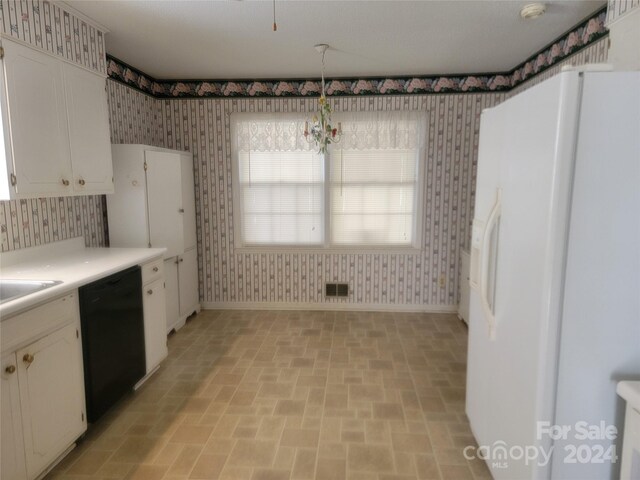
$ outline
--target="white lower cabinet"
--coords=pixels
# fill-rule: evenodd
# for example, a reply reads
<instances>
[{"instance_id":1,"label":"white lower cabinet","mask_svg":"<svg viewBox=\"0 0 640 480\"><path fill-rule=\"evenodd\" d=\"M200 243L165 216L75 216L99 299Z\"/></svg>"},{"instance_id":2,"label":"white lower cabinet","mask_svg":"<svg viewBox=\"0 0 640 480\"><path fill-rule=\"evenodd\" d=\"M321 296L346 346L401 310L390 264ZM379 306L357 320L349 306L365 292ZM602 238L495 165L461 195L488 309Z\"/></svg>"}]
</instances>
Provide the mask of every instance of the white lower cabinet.
<instances>
[{"instance_id":1,"label":"white lower cabinet","mask_svg":"<svg viewBox=\"0 0 640 480\"><path fill-rule=\"evenodd\" d=\"M1 363L2 372L0 378L0 444L1 448L0 457L0 479L21 479L26 478L26 467L24 457L24 443L23 439L20 409L20 403L16 356L13 352L12 354L3 357Z\"/></svg>"},{"instance_id":2,"label":"white lower cabinet","mask_svg":"<svg viewBox=\"0 0 640 480\"><path fill-rule=\"evenodd\" d=\"M164 260L166 291L166 333L169 334L172 330L180 327L180 308L179 301L178 278L178 265L179 261L177 257L173 257L168 259Z\"/></svg>"},{"instance_id":3,"label":"white lower cabinet","mask_svg":"<svg viewBox=\"0 0 640 480\"><path fill-rule=\"evenodd\" d=\"M1 464L2 478L10 480L33 479L40 475L83 434L86 429L82 347L80 332L80 323L76 293L53 301L14 317L2 321L2 423Z\"/></svg>"},{"instance_id":4,"label":"white lower cabinet","mask_svg":"<svg viewBox=\"0 0 640 480\"><path fill-rule=\"evenodd\" d=\"M197 260L197 249L194 247L187 250L181 255L179 255L178 273L179 295L180 317L185 318L195 312L199 307L198 271Z\"/></svg>"},{"instance_id":5,"label":"white lower cabinet","mask_svg":"<svg viewBox=\"0 0 640 480\"><path fill-rule=\"evenodd\" d=\"M84 409L84 396L81 342L77 325L70 324L17 352L21 410L22 412L26 465L29 478L33 478L41 472L73 443L85 428Z\"/></svg>"},{"instance_id":6,"label":"white lower cabinet","mask_svg":"<svg viewBox=\"0 0 640 480\"><path fill-rule=\"evenodd\" d=\"M187 250L182 254L165 260L164 263L165 266L167 301L166 309L167 313L167 333L174 329L178 330L184 325L186 320L191 314L199 312L200 308L199 300L197 258L197 249L194 247Z\"/></svg>"},{"instance_id":7,"label":"white lower cabinet","mask_svg":"<svg viewBox=\"0 0 640 480\"><path fill-rule=\"evenodd\" d=\"M163 258L159 257L142 265L143 305L145 348L146 376L138 382L135 388L139 387L154 373L161 363L168 356L166 322L166 304L165 271Z\"/></svg>"},{"instance_id":8,"label":"white lower cabinet","mask_svg":"<svg viewBox=\"0 0 640 480\"><path fill-rule=\"evenodd\" d=\"M143 286L143 302L145 334L146 369L147 374L153 372L166 357L168 353L167 346L166 323L165 294L164 279L159 279L149 284Z\"/></svg>"},{"instance_id":9,"label":"white lower cabinet","mask_svg":"<svg viewBox=\"0 0 640 480\"><path fill-rule=\"evenodd\" d=\"M144 311L144 335L145 357L147 365L147 375L153 372L167 356L167 319L164 271L163 258L158 258L142 266L142 307Z\"/></svg>"}]
</instances>

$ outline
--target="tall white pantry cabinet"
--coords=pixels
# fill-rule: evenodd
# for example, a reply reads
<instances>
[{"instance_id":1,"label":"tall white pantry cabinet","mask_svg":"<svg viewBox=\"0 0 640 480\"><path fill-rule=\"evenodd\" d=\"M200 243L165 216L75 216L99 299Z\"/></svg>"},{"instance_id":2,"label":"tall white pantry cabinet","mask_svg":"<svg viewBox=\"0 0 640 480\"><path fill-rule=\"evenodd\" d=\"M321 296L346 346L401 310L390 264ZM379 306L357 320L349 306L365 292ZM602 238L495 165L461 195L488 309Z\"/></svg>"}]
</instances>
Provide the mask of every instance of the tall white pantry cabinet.
<instances>
[{"instance_id":1,"label":"tall white pantry cabinet","mask_svg":"<svg viewBox=\"0 0 640 480\"><path fill-rule=\"evenodd\" d=\"M107 196L107 207L110 247L141 247L166 248L164 260L167 312L167 333L184 325L187 317L200 310L198 282L193 162L191 153L137 144L113 144L112 148L115 194Z\"/></svg>"}]
</instances>

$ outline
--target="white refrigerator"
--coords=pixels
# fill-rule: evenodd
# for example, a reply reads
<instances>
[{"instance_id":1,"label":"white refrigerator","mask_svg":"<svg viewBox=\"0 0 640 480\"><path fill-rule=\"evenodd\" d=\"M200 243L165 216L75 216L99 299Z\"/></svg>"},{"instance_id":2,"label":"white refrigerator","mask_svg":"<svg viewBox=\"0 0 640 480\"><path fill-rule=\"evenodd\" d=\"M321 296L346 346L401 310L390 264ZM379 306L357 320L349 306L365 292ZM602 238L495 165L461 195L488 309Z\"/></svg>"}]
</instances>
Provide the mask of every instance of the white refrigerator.
<instances>
[{"instance_id":1,"label":"white refrigerator","mask_svg":"<svg viewBox=\"0 0 640 480\"><path fill-rule=\"evenodd\" d=\"M640 379L640 72L565 71L482 113L480 136L475 211L472 231L470 312L466 410L474 436L482 449L471 448L465 453L485 460L495 479L605 479L618 477L618 464L608 458L620 453L624 406L615 394L618 379ZM619 435L615 436L610 426L617 427Z\"/></svg>"}]
</instances>

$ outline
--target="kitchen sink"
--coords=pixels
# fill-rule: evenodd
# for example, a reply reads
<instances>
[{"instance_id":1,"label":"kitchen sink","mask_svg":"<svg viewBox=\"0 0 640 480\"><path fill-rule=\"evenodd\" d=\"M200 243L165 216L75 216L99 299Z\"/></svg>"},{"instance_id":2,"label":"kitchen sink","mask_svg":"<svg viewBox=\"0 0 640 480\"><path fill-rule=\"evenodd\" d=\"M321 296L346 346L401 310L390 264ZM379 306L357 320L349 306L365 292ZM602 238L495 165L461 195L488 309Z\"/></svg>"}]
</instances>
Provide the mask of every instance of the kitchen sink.
<instances>
[{"instance_id":1,"label":"kitchen sink","mask_svg":"<svg viewBox=\"0 0 640 480\"><path fill-rule=\"evenodd\" d=\"M63 282L56 280L27 280L5 279L0 279L0 304L12 300L22 297L59 284Z\"/></svg>"}]
</instances>

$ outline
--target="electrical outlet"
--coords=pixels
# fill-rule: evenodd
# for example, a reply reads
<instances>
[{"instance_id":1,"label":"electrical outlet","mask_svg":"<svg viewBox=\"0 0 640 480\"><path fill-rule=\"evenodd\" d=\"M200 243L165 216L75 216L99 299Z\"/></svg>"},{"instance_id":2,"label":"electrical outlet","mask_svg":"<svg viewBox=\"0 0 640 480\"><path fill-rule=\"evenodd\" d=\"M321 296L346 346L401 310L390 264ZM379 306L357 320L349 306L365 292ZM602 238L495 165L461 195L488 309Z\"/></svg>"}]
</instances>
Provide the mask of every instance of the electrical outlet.
<instances>
[{"instance_id":1,"label":"electrical outlet","mask_svg":"<svg viewBox=\"0 0 640 480\"><path fill-rule=\"evenodd\" d=\"M446 284L446 276L443 274L441 274L439 278L439 287L444 288Z\"/></svg>"}]
</instances>

